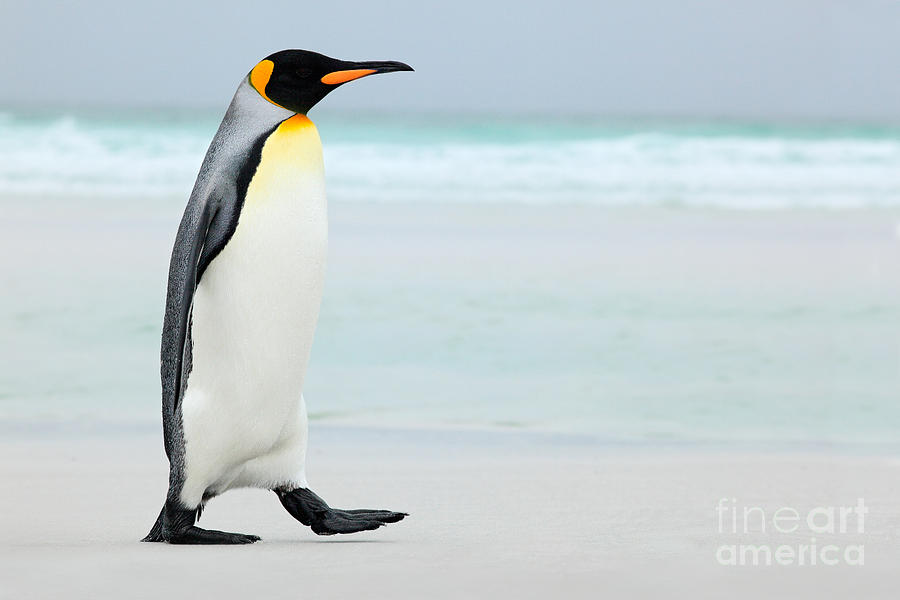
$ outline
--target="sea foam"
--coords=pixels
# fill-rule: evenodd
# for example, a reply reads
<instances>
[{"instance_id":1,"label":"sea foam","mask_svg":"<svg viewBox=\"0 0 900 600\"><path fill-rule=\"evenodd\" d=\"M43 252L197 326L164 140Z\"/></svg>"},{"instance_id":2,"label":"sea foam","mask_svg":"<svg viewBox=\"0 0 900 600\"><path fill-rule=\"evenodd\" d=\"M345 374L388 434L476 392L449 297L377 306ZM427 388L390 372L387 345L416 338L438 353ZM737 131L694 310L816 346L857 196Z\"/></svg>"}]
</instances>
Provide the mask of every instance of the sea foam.
<instances>
[{"instance_id":1,"label":"sea foam","mask_svg":"<svg viewBox=\"0 0 900 600\"><path fill-rule=\"evenodd\" d=\"M331 200L370 202L564 203L606 205L656 205L745 209L814 208L850 208L900 205L900 138L887 132L824 128L798 132L792 128L736 126L680 126L639 123L612 126L599 121L545 121L537 128L532 120L390 118L344 119L332 116L321 121ZM215 114L196 118L47 116L25 117L7 113L0 118L0 195L56 194L145 198L188 194L216 124Z\"/></svg>"}]
</instances>

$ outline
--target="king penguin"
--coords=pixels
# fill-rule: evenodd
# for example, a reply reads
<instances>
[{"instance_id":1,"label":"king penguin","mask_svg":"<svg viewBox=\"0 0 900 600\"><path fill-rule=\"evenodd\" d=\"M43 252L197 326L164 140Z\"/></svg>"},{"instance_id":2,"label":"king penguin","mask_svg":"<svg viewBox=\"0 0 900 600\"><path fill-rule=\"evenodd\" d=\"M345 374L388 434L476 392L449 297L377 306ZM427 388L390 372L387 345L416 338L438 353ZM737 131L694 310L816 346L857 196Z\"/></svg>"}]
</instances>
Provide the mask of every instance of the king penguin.
<instances>
[{"instance_id":1,"label":"king penguin","mask_svg":"<svg viewBox=\"0 0 900 600\"><path fill-rule=\"evenodd\" d=\"M306 113L334 89L348 82L374 74L414 70L406 64L392 61L349 62L302 50L276 52L255 65L239 86L206 155L179 226L170 263L161 347L162 408L165 449L171 467L166 502L145 540L181 544L244 544L260 540L257 536L202 529L195 525L206 502L230 489L252 487L273 490L289 514L319 535L345 534L375 529L405 518L406 513L383 510L343 510L332 508L309 488L305 473L308 422L302 390L322 297L328 234L322 150L319 135Z\"/></svg>"}]
</instances>

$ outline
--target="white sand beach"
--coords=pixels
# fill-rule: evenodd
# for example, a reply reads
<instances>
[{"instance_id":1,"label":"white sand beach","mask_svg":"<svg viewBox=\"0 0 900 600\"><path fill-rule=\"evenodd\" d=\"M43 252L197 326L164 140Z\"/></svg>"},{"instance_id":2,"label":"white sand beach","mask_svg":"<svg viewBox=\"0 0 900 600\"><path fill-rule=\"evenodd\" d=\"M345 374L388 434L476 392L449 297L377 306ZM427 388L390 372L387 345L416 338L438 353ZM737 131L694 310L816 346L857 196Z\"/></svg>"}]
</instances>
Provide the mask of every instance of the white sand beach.
<instances>
[{"instance_id":1,"label":"white sand beach","mask_svg":"<svg viewBox=\"0 0 900 600\"><path fill-rule=\"evenodd\" d=\"M5 304L0 461L0 597L5 598L533 598L874 598L895 596L900 528L896 340L899 253L893 214L890 210L749 212L653 208L616 210L578 206L333 205L332 252L323 311L305 392L312 416L308 472L313 489L335 507L408 510L410 518L372 533L322 539L292 520L268 491L238 491L211 501L199 525L260 535L264 541L248 547L179 547L139 543L163 503L167 473L158 421L158 341L167 256L181 200L150 205L99 201L104 210L87 215L74 200L10 201L0 240L7 290ZM815 535L817 546L865 545L865 565L722 566L716 549L729 544L811 545L811 532L720 534L716 509L723 498L773 514L780 508L852 507L862 497L869 510L863 531Z\"/></svg>"},{"instance_id":2,"label":"white sand beach","mask_svg":"<svg viewBox=\"0 0 900 600\"><path fill-rule=\"evenodd\" d=\"M157 435L144 431L96 436L59 436L55 439L6 439L0 454L2 537L0 556L1 598L243 598L601 598L605 597L788 598L895 598L900 511L895 500L900 490L900 460L824 453L741 453L720 448L622 447L574 437L517 433L369 429L320 426L312 429L309 473L315 489L335 506L403 509L412 513L408 519L375 532L343 537L319 538L289 517L269 491L234 491L211 502L201 520L203 526L259 534L264 541L247 547L181 547L137 542L152 522L164 494L166 466ZM808 535L735 536L719 533L715 508L723 496L768 510L852 504L861 496L869 509L864 532L818 536L818 544L865 545L865 566L721 566L715 561L718 546L746 542L795 545L808 543Z\"/></svg>"}]
</instances>

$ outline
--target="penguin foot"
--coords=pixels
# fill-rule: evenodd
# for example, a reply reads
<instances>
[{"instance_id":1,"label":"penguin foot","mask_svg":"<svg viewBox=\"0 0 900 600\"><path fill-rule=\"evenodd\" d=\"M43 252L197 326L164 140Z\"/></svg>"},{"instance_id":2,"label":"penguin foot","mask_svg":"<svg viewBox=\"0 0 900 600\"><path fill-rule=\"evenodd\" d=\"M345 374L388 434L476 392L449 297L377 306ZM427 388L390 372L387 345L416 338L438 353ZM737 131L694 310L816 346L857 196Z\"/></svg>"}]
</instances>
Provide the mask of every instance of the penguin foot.
<instances>
[{"instance_id":1,"label":"penguin foot","mask_svg":"<svg viewBox=\"0 0 900 600\"><path fill-rule=\"evenodd\" d=\"M283 506L292 516L303 524L311 527L313 532L319 535L347 534L376 529L386 524L397 522L409 515L406 513L383 510L360 509L350 510L335 509L328 506L326 502L309 489L299 488L295 490L275 490Z\"/></svg>"},{"instance_id":2,"label":"penguin foot","mask_svg":"<svg viewBox=\"0 0 900 600\"><path fill-rule=\"evenodd\" d=\"M165 540L172 544L182 544L186 545L191 544L203 545L230 544L246 544L253 543L260 540L260 537L253 535L224 532L216 530L207 530L194 526L192 526L187 529L170 536Z\"/></svg>"},{"instance_id":3,"label":"penguin foot","mask_svg":"<svg viewBox=\"0 0 900 600\"><path fill-rule=\"evenodd\" d=\"M201 509L184 509L179 504L168 499L150 533L141 541L152 542L168 542L172 544L202 544L206 545L221 544L246 544L255 542L260 540L259 536L202 529L194 525Z\"/></svg>"}]
</instances>

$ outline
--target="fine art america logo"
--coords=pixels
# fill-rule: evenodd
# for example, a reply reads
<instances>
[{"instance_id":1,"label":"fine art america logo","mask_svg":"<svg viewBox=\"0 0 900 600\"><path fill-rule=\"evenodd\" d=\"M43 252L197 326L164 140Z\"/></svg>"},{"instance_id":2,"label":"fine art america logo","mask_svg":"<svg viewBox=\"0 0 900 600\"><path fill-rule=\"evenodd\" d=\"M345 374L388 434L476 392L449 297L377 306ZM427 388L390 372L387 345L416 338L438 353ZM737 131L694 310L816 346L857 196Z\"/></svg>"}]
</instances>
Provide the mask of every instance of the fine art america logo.
<instances>
[{"instance_id":1,"label":"fine art america logo","mask_svg":"<svg viewBox=\"0 0 900 600\"><path fill-rule=\"evenodd\" d=\"M863 498L858 498L854 506L816 506L804 511L788 506L765 509L758 506L740 505L736 498L722 498L716 507L719 534L729 542L734 539L737 543L724 543L716 549L716 563L731 566L832 566L841 564L855 566L864 566L864 545L860 543L847 543L865 532L865 515L869 512Z\"/></svg>"}]
</instances>

